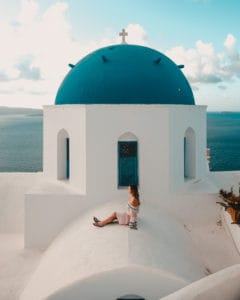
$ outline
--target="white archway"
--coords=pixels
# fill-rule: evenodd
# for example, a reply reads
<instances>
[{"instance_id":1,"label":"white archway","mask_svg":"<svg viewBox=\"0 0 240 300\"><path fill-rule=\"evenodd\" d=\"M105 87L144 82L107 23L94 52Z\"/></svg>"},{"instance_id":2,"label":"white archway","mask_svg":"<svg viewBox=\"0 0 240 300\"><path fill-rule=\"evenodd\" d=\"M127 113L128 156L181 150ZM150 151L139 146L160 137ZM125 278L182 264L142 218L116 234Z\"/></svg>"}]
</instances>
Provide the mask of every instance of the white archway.
<instances>
[{"instance_id":1,"label":"white archway","mask_svg":"<svg viewBox=\"0 0 240 300\"><path fill-rule=\"evenodd\" d=\"M126 132L120 136L118 140L119 141L136 141L138 140L136 136L132 133L130 132Z\"/></svg>"},{"instance_id":2,"label":"white archway","mask_svg":"<svg viewBox=\"0 0 240 300\"><path fill-rule=\"evenodd\" d=\"M190 127L185 131L184 142L184 176L185 180L192 179L196 177L196 139L194 130Z\"/></svg>"},{"instance_id":3,"label":"white archway","mask_svg":"<svg viewBox=\"0 0 240 300\"><path fill-rule=\"evenodd\" d=\"M61 180L64 179L69 179L70 175L70 141L68 132L64 129L62 129L58 132L57 139L57 179Z\"/></svg>"}]
</instances>

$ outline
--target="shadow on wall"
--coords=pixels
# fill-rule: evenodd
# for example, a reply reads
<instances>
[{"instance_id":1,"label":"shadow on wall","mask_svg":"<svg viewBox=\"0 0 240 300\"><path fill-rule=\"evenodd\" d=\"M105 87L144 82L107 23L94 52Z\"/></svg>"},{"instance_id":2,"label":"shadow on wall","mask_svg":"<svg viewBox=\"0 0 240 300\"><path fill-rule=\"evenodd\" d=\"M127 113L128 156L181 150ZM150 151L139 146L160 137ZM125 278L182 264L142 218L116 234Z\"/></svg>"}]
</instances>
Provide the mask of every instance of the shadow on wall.
<instances>
[{"instance_id":1,"label":"shadow on wall","mask_svg":"<svg viewBox=\"0 0 240 300\"><path fill-rule=\"evenodd\" d=\"M57 160L58 164L57 173L57 179L61 180L64 179L69 179L70 175L70 140L68 132L64 129L61 129L58 134L57 139Z\"/></svg>"},{"instance_id":2,"label":"shadow on wall","mask_svg":"<svg viewBox=\"0 0 240 300\"><path fill-rule=\"evenodd\" d=\"M184 176L185 180L192 179L194 179L196 176L196 139L194 130L190 127L186 130L184 140Z\"/></svg>"}]
</instances>

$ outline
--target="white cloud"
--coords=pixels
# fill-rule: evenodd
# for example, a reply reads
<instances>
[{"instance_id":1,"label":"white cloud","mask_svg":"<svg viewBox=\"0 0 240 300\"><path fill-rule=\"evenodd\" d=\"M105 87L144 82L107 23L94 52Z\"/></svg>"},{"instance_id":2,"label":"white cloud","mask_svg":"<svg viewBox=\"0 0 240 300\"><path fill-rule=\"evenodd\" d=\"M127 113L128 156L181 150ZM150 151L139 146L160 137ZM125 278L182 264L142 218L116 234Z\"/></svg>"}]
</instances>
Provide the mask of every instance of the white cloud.
<instances>
[{"instance_id":1,"label":"white cloud","mask_svg":"<svg viewBox=\"0 0 240 300\"><path fill-rule=\"evenodd\" d=\"M181 46L175 47L165 52L172 60L178 64L183 64L186 66L183 70L186 75L191 83L216 83L224 81L227 81L240 76L240 63L239 54L237 48L237 41L233 35L229 34L226 39L224 43L225 51L220 53L217 52L212 44L213 43L205 43L199 39L195 44L195 48L186 49Z\"/></svg>"},{"instance_id":2,"label":"white cloud","mask_svg":"<svg viewBox=\"0 0 240 300\"><path fill-rule=\"evenodd\" d=\"M30 25L35 22L36 18L38 17L39 7L38 3L34 0L21 0L21 9L16 21L20 22L19 23L19 24L27 26Z\"/></svg>"},{"instance_id":3,"label":"white cloud","mask_svg":"<svg viewBox=\"0 0 240 300\"><path fill-rule=\"evenodd\" d=\"M228 55L231 60L239 60L239 54L236 47L237 40L236 39L232 34L228 34L224 43L225 48Z\"/></svg>"},{"instance_id":4,"label":"white cloud","mask_svg":"<svg viewBox=\"0 0 240 300\"><path fill-rule=\"evenodd\" d=\"M127 40L126 38L127 42L127 43L132 44L136 44L148 46L149 44L147 36L147 32L144 29L140 24L130 24L126 27L126 31L128 32ZM120 43L120 40L119 41Z\"/></svg>"},{"instance_id":5,"label":"white cloud","mask_svg":"<svg viewBox=\"0 0 240 300\"><path fill-rule=\"evenodd\" d=\"M76 63L86 54L100 47L121 42L121 38L110 28L106 28L101 37L97 40L91 40L83 44L72 37L72 29L67 16L68 4L64 2L58 2L48 7L45 11L41 12L38 0L21 0L21 8L13 23L1 21L0 32L1 47L0 66L0 105L18 105L18 100L20 106L40 106L43 104L52 104L58 88L65 75L69 70L68 63ZM222 52L217 52L212 43L206 43L200 40L196 42L195 47L187 49L182 46L175 47L166 51L166 55L173 59L176 64L184 64L185 68L183 70L187 77L193 85L194 91L199 91L199 84L204 83L222 83L218 86L218 90L225 88L225 83L235 77L240 77L240 59L237 47L237 40L232 34L228 34L224 43ZM130 44L150 45L146 30L139 24L128 24L125 29L128 33L126 40ZM33 95L37 95L34 99Z\"/></svg>"},{"instance_id":6,"label":"white cloud","mask_svg":"<svg viewBox=\"0 0 240 300\"><path fill-rule=\"evenodd\" d=\"M237 41L235 37L231 34L228 34L228 35L224 43L224 45L226 52L228 56L228 61L224 67L224 70L226 74L228 74L229 77L234 76L240 77L240 56L237 47Z\"/></svg>"},{"instance_id":7,"label":"white cloud","mask_svg":"<svg viewBox=\"0 0 240 300\"><path fill-rule=\"evenodd\" d=\"M79 52L80 54L81 55L85 55L91 51L92 51L101 47L107 46L113 44L119 44L122 42L122 38L120 37L118 33L109 28L107 28L102 35L102 37L98 40L92 40L87 44L83 45L79 45L79 48L77 53L78 55L77 59L78 58L79 60ZM128 24L126 28L125 29L128 34L126 37L126 40L127 44L135 44L148 46L149 44L146 31L144 29L140 24Z\"/></svg>"},{"instance_id":8,"label":"white cloud","mask_svg":"<svg viewBox=\"0 0 240 300\"><path fill-rule=\"evenodd\" d=\"M32 57L31 56L28 56L21 58L20 61L16 66L19 71L18 78L20 78L32 80L40 80L41 78L41 72L39 67L35 66L34 66Z\"/></svg>"},{"instance_id":9,"label":"white cloud","mask_svg":"<svg viewBox=\"0 0 240 300\"><path fill-rule=\"evenodd\" d=\"M49 94L52 98L49 103L53 103L54 98L58 85L65 75L67 70L68 58L73 57L79 51L80 45L72 40L70 32L70 27L66 17L66 13L68 6L67 4L58 2L51 6L41 14L37 0L21 0L21 9L14 23L1 24L0 29L0 40L4 41L1 45L0 70L0 81L5 84L3 88L1 83L1 88L8 93L15 94L16 100L19 93L23 91L30 94ZM42 79L37 85L34 81Z\"/></svg>"},{"instance_id":10,"label":"white cloud","mask_svg":"<svg viewBox=\"0 0 240 300\"><path fill-rule=\"evenodd\" d=\"M120 43L120 37L110 29L106 29L102 36L99 40L91 40L87 43L82 44L71 36L71 27L67 17L68 4L64 2L57 2L49 7L42 13L37 0L22 0L19 13L14 22L2 24L0 27L0 39L5 42L1 45L0 72L1 91L0 104L7 106L3 91L11 95L17 99L25 94L34 95L32 94L45 95L48 99L49 104L53 103L58 87L66 74L69 70L68 63L75 63L89 52L106 45ZM146 32L142 26L138 24L129 24L126 28L128 33L127 42L145 45L148 44ZM45 99L41 98L41 101L37 104L46 103ZM33 106L37 105L34 102Z\"/></svg>"}]
</instances>

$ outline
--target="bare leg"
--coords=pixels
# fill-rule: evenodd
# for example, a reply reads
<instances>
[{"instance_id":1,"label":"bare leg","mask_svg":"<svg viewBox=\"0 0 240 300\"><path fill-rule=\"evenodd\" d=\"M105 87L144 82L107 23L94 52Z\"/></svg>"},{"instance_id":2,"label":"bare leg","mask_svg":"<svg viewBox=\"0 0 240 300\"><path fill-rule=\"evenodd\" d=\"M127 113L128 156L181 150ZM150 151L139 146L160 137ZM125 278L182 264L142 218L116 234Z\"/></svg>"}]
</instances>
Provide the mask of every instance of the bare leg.
<instances>
[{"instance_id":1,"label":"bare leg","mask_svg":"<svg viewBox=\"0 0 240 300\"><path fill-rule=\"evenodd\" d=\"M113 213L107 218L97 223L101 226L103 226L107 224L112 223L116 218L117 220L116 212Z\"/></svg>"}]
</instances>

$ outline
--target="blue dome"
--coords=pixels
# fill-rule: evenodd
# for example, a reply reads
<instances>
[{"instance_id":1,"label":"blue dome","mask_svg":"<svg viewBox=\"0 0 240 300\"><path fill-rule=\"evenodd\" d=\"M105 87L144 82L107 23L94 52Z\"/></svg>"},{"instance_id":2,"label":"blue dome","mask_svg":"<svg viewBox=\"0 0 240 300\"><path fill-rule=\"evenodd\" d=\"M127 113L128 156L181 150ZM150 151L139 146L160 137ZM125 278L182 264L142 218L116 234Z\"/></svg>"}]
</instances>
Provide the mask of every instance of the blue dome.
<instances>
[{"instance_id":1,"label":"blue dome","mask_svg":"<svg viewBox=\"0 0 240 300\"><path fill-rule=\"evenodd\" d=\"M130 45L122 44L101 48L91 53L82 59L72 68L63 81L57 93L55 105L66 104L178 104L195 105L193 94L189 84L179 67L167 57L161 53L150 48L136 45Z\"/></svg>"}]
</instances>

